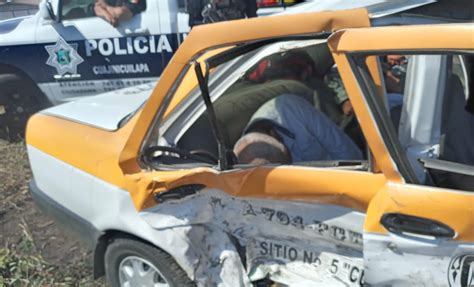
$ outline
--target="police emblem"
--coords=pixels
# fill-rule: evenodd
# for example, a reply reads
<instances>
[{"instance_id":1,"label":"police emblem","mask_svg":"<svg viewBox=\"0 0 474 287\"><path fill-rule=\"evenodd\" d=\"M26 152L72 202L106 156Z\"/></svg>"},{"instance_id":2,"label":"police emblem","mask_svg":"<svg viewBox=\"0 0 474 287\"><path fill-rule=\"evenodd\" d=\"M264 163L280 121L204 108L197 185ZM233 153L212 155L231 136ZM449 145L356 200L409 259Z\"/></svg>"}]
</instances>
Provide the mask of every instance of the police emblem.
<instances>
[{"instance_id":1,"label":"police emblem","mask_svg":"<svg viewBox=\"0 0 474 287\"><path fill-rule=\"evenodd\" d=\"M77 66L84 61L82 57L77 53L77 44L69 44L60 36L55 45L44 46L49 55L49 57L46 64L55 68L56 68L58 74L62 76L67 73L74 75L77 73Z\"/></svg>"},{"instance_id":2,"label":"police emblem","mask_svg":"<svg viewBox=\"0 0 474 287\"><path fill-rule=\"evenodd\" d=\"M470 287L474 286L474 254L470 255L464 254L453 258L449 264L448 273L448 279L450 287Z\"/></svg>"}]
</instances>

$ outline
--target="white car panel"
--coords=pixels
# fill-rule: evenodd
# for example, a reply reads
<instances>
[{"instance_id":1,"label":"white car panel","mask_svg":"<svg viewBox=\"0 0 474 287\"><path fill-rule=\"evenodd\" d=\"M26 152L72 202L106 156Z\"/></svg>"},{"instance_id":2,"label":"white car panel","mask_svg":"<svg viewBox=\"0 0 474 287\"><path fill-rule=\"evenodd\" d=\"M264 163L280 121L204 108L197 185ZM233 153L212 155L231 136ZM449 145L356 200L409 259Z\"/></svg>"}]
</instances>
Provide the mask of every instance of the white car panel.
<instances>
[{"instance_id":1,"label":"white car panel","mask_svg":"<svg viewBox=\"0 0 474 287\"><path fill-rule=\"evenodd\" d=\"M364 233L364 266L370 268L370 272L366 272L366 276L365 281L376 286L448 286L452 287L473 286L474 282L474 255L469 261L464 263L460 261L465 255L474 253L474 244L470 243L463 244L457 241L453 241L448 239L437 239L412 235L396 235L391 233L387 235L368 233ZM468 271L463 275L462 270ZM416 270L413 266L417 266Z\"/></svg>"},{"instance_id":2,"label":"white car panel","mask_svg":"<svg viewBox=\"0 0 474 287\"><path fill-rule=\"evenodd\" d=\"M110 92L94 97L87 97L61 105L44 110L42 113L78 122L111 131L116 130L123 119L140 108L149 97L154 87L155 83L149 83L116 91Z\"/></svg>"}]
</instances>

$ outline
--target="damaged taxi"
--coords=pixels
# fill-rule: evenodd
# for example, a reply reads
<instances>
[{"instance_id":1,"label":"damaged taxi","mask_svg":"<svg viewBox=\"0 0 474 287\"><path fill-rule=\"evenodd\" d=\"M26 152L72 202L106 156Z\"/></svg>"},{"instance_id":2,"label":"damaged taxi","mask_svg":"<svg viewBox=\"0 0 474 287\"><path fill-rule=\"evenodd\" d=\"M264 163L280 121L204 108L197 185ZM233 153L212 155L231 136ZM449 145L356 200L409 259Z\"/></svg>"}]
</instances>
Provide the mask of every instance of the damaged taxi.
<instances>
[{"instance_id":1,"label":"damaged taxi","mask_svg":"<svg viewBox=\"0 0 474 287\"><path fill-rule=\"evenodd\" d=\"M471 286L474 282L474 105L473 87L474 23L373 27L366 9L287 15L198 26L188 36L171 60L149 98L150 86L139 86L122 94L104 95L51 108L31 117L27 130L27 147L34 178L29 187L38 204L87 238L93 249L95 277L105 274L112 286L269 286L275 283L296 286L424 285L433 286ZM332 123L324 126L324 136L335 130L358 151L355 157L344 156L312 158L293 156L284 163L241 161L234 147L261 108L283 95L289 95L311 113L324 114L318 118ZM300 135L313 129L303 122L309 128L296 131L290 139L306 151L319 148L325 139L306 140ZM270 125L283 137L282 122Z\"/></svg>"}]
</instances>

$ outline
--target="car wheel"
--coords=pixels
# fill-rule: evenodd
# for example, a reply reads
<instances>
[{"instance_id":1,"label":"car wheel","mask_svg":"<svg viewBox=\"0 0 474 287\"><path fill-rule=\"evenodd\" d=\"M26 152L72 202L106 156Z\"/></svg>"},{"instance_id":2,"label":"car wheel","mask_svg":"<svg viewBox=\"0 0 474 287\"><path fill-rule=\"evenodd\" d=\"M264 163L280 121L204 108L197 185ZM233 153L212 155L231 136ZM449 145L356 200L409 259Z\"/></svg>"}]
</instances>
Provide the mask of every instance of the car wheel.
<instances>
[{"instance_id":1,"label":"car wheel","mask_svg":"<svg viewBox=\"0 0 474 287\"><path fill-rule=\"evenodd\" d=\"M30 81L15 74L4 74L0 76L0 138L9 141L18 141L24 138L24 133L27 121L31 115L45 107L40 100L41 95L38 88Z\"/></svg>"},{"instance_id":2,"label":"car wheel","mask_svg":"<svg viewBox=\"0 0 474 287\"><path fill-rule=\"evenodd\" d=\"M107 278L111 286L120 286L124 287L133 286L194 286L196 285L188 278L186 274L173 259L170 255L159 249L137 240L120 238L114 240L107 248L105 255L105 267Z\"/></svg>"}]
</instances>

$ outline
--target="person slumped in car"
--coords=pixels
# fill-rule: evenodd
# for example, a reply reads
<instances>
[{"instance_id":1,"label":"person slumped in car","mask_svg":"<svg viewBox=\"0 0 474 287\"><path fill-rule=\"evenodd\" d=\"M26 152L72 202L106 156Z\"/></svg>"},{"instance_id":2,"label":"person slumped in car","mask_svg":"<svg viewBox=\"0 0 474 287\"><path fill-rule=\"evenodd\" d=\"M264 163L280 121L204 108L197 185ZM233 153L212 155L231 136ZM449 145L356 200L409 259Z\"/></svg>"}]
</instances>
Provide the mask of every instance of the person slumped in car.
<instances>
[{"instance_id":1,"label":"person slumped in car","mask_svg":"<svg viewBox=\"0 0 474 287\"><path fill-rule=\"evenodd\" d=\"M255 159L247 155L249 151L263 158L256 162L272 162L287 163L291 157L292 162L331 160L362 160L362 153L352 140L333 122L321 112L313 108L309 102L297 95L285 94L272 99L261 106L252 117L243 133L243 137L238 140L234 147L234 152L240 164L253 163ZM257 153L252 151L259 148L280 150L283 155L278 156L278 162L272 157L263 157L264 151ZM271 137L283 145L290 156L285 160L285 151L273 141L263 135ZM262 134L258 139L255 133Z\"/></svg>"}]
</instances>

